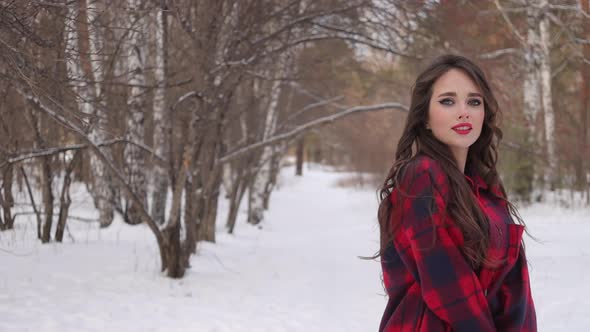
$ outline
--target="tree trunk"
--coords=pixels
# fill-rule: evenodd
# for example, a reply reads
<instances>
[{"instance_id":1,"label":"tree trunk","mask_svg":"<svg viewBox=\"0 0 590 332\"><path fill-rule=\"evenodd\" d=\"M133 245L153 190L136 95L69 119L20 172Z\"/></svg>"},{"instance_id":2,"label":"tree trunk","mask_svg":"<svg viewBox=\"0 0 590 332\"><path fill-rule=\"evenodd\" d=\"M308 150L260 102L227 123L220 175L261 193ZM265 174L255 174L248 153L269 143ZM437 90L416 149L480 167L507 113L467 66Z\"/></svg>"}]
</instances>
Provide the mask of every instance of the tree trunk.
<instances>
[{"instance_id":1,"label":"tree trunk","mask_svg":"<svg viewBox=\"0 0 590 332\"><path fill-rule=\"evenodd\" d=\"M3 230L9 229L13 229L14 225L14 217L11 212L11 210L14 206L14 200L12 192L13 176L13 165L9 164L5 169L3 175L3 180L2 184L3 188L2 193L3 191L2 205L3 211L4 223L2 226Z\"/></svg>"},{"instance_id":2,"label":"tree trunk","mask_svg":"<svg viewBox=\"0 0 590 332\"><path fill-rule=\"evenodd\" d=\"M192 190L191 186L194 179L188 179L188 173L192 170L198 143L198 131L199 117L194 112L189 126L186 141L184 145L179 169L173 187L172 200L170 214L163 230L164 244L164 253L166 260L164 267L169 277L176 278L181 278L184 274L189 261L190 251L188 250L190 245L186 238L183 245L180 236L180 229L182 201L182 192L185 191L185 195L191 195ZM186 202L185 209L191 209L196 204L195 199L191 199L191 202ZM194 222L194 218L185 215L185 222ZM195 233L186 229L187 235ZM191 218L189 221L186 218Z\"/></svg>"},{"instance_id":3,"label":"tree trunk","mask_svg":"<svg viewBox=\"0 0 590 332\"><path fill-rule=\"evenodd\" d=\"M538 22L540 43L540 68L541 102L543 109L545 128L545 139L547 146L547 152L548 166L545 172L545 179L544 183L549 186L549 190L554 190L557 183L557 158L556 154L554 109L552 103L551 75L550 50L550 39L549 20L546 14L543 14ZM542 12L548 9L548 0L541 0L539 4Z\"/></svg>"},{"instance_id":4,"label":"tree trunk","mask_svg":"<svg viewBox=\"0 0 590 332\"><path fill-rule=\"evenodd\" d=\"M301 135L299 139L297 140L296 151L296 175L298 176L302 176L304 159L305 136Z\"/></svg>"},{"instance_id":5,"label":"tree trunk","mask_svg":"<svg viewBox=\"0 0 590 332\"><path fill-rule=\"evenodd\" d=\"M244 174L244 170L241 166L236 175L236 179L233 183L233 185L229 199L230 200L230 204L227 222L226 221L226 226L229 234L233 234L239 210L240 205L251 177L247 175L249 174Z\"/></svg>"},{"instance_id":6,"label":"tree trunk","mask_svg":"<svg viewBox=\"0 0 590 332\"><path fill-rule=\"evenodd\" d=\"M266 211L269 207L269 203L271 194L275 187L277 182L277 178L280 172L281 162L284 156L287 151L287 146L285 142L282 142L272 147L274 150L271 161L270 177L266 189L264 197L264 208Z\"/></svg>"},{"instance_id":7,"label":"tree trunk","mask_svg":"<svg viewBox=\"0 0 590 332\"><path fill-rule=\"evenodd\" d=\"M158 85L154 92L154 98L153 102L154 112L154 150L157 155L169 158L169 142L170 138L169 133L171 129L171 117L167 111L166 96L167 68L168 55L167 50L168 46L167 41L167 5L166 0L161 0L161 8L157 14L157 22L155 30L156 58L155 79ZM153 167L153 180L154 184L153 188L151 216L159 224L163 224L165 220L165 213L167 196L169 184L168 173L166 166L156 162Z\"/></svg>"},{"instance_id":8,"label":"tree trunk","mask_svg":"<svg viewBox=\"0 0 590 332\"><path fill-rule=\"evenodd\" d=\"M48 243L51 239L51 230L53 219L53 208L54 196L52 192L52 182L53 178L51 166L51 156L41 157L41 161L40 165L42 169L42 178L41 182L42 184L42 188L43 204L45 213L45 218L44 222L42 226L42 232L41 239L42 243Z\"/></svg>"},{"instance_id":9,"label":"tree trunk","mask_svg":"<svg viewBox=\"0 0 590 332\"><path fill-rule=\"evenodd\" d=\"M525 142L526 148L532 151L538 150L545 145L542 139L542 135L536 134L541 131L537 129L537 116L541 110L541 97L540 99L541 87L540 85L541 79L539 72L541 55L540 37L538 31L538 9L530 5L527 9L527 27L526 44L524 50L524 57L525 67L523 83L523 96L524 100L523 104L527 125L527 131L525 135ZM542 195L543 168L529 158L525 160L521 160L522 165L521 169L525 172L533 172L532 184L525 183L520 186L523 188L531 188L533 195ZM521 174L520 179L525 179L530 178L525 174ZM528 200L529 194L523 192L525 200Z\"/></svg>"},{"instance_id":10,"label":"tree trunk","mask_svg":"<svg viewBox=\"0 0 590 332\"><path fill-rule=\"evenodd\" d=\"M203 221L203 225L207 225L207 229L210 233L203 233L204 236L202 238L206 241L215 242L215 238L216 220L218 208L218 201L220 192L221 180L221 172L217 172L215 176L216 180L214 181L213 186L210 190L207 197L208 197L207 201L205 205L206 207Z\"/></svg>"},{"instance_id":11,"label":"tree trunk","mask_svg":"<svg viewBox=\"0 0 590 332\"><path fill-rule=\"evenodd\" d=\"M183 278L185 271L185 266L184 264L185 260L184 256L187 255L183 251L180 242L180 222L178 219L176 222L168 224L170 225L164 229L162 233L166 243L167 243L164 247L164 253L166 257L166 263L165 268L167 272L167 276L171 278Z\"/></svg>"},{"instance_id":12,"label":"tree trunk","mask_svg":"<svg viewBox=\"0 0 590 332\"><path fill-rule=\"evenodd\" d=\"M129 44L127 48L128 61L127 68L130 74L129 83L131 86L128 98L129 115L127 121L127 138L133 142L144 143L145 129L144 125L146 105L145 86L146 82L145 73L145 58L147 51L144 36L146 29L145 19L140 0L127 0L127 6L134 12L130 15L132 24L129 28ZM147 180L145 174L146 167L145 158L141 149L135 145L127 144L124 151L124 157L127 170L128 181L131 185L135 194L139 197L143 206L147 208ZM138 206L132 201L128 199L125 221L130 224L138 224L142 222Z\"/></svg>"},{"instance_id":13,"label":"tree trunk","mask_svg":"<svg viewBox=\"0 0 590 332\"><path fill-rule=\"evenodd\" d=\"M180 226L182 193L187 179L186 172L191 163L188 157L190 154L190 147L183 152L183 156L178 178L173 191L170 214L162 232L163 241L162 254L164 258L163 263L163 268L166 272L168 277L175 278L180 278L184 275L185 267L183 263L185 254L182 250L180 235Z\"/></svg>"},{"instance_id":14,"label":"tree trunk","mask_svg":"<svg viewBox=\"0 0 590 332\"><path fill-rule=\"evenodd\" d=\"M87 31L86 36L79 34L80 41L87 38L90 50L88 57L81 57L89 64L81 68L88 68L85 73L88 80L97 82L93 84L86 84L87 96L94 96L94 101L99 103L99 108L90 103L84 103L95 116L95 123L90 130L90 137L96 142L106 140L107 137L103 128L108 128L108 115L106 112L106 104L103 97L103 89L102 82L104 77L102 69L105 62L102 55L103 42L104 38L97 26L91 25L100 15L97 1L87 7ZM100 227L107 227L114 221L114 199L115 195L111 175L106 171L105 166L97 157L95 154L90 154L90 165L93 172L92 184L93 194L99 214L99 221ZM111 150L107 147L101 148L104 154L112 158ZM80 19L86 20L86 16Z\"/></svg>"},{"instance_id":15,"label":"tree trunk","mask_svg":"<svg viewBox=\"0 0 590 332\"><path fill-rule=\"evenodd\" d=\"M101 83L103 78L102 66L104 62L101 55L103 44L103 38L97 27L92 25L99 15L98 3L94 2L90 6L83 0L79 2L71 2L68 6L68 14L66 18L66 63L69 80L85 80L86 83L73 87L79 98L77 98L78 109L87 114L93 114L93 124L88 128L90 138L95 142L105 141L106 137L103 130L108 127L107 121L106 106L103 100ZM90 191L99 214L99 222L101 227L107 227L112 223L114 216L114 196L112 180L104 165L94 153L89 155L92 176ZM106 147L100 147L104 154L110 156L110 150ZM95 107L94 102L99 102L99 107Z\"/></svg>"},{"instance_id":16,"label":"tree trunk","mask_svg":"<svg viewBox=\"0 0 590 332\"><path fill-rule=\"evenodd\" d=\"M185 217L184 221L186 237L183 247L186 251L187 255L186 267L190 266L189 260L189 255L196 252L196 244L199 239L199 231L200 223L203 219L202 211L204 207L203 196L203 180L200 174L202 168L198 166L193 166L191 173L185 184ZM205 142L206 134L201 126L198 114L194 113L192 123L191 132L195 133L198 132L202 134L184 143L190 145L193 152L191 158L194 160L200 160L199 155L202 147Z\"/></svg>"},{"instance_id":17,"label":"tree trunk","mask_svg":"<svg viewBox=\"0 0 590 332\"><path fill-rule=\"evenodd\" d=\"M590 155L590 149L588 143L588 115L590 111L590 66L586 64L581 67L582 82L580 90L581 97L580 112L579 138L578 143L580 153L576 154L578 158L575 165L576 173L576 186L578 190L582 191L587 188L587 201L590 205L590 183L588 183L588 173L590 171L586 165L586 156ZM590 59L590 44L582 44L582 50L583 54L586 59ZM580 5L585 14L590 14L589 2L584 0L580 0ZM582 25L583 33L582 38L590 38L590 30L587 23Z\"/></svg>"},{"instance_id":18,"label":"tree trunk","mask_svg":"<svg viewBox=\"0 0 590 332\"><path fill-rule=\"evenodd\" d=\"M64 232L66 227L67 219L69 213L69 209L71 202L69 191L71 182L71 174L80 157L82 153L80 149L74 153L74 155L72 159L67 166L65 171L62 189L60 199L60 206L59 217L56 229L55 236L55 240L58 242L62 242Z\"/></svg>"},{"instance_id":19,"label":"tree trunk","mask_svg":"<svg viewBox=\"0 0 590 332\"><path fill-rule=\"evenodd\" d=\"M273 150L273 146L265 146L262 150L260 158L260 163L249 191L249 201L248 222L254 225L258 224L263 220L264 212L264 206L265 196L268 195L268 187L271 177L271 161ZM285 63L279 59L275 71L274 80L270 88L270 95L268 104L265 111L266 116L263 129L262 141L266 140L273 135L276 127L276 122L278 115L278 105L282 87L280 78L284 77L284 73L286 73Z\"/></svg>"},{"instance_id":20,"label":"tree trunk","mask_svg":"<svg viewBox=\"0 0 590 332\"><path fill-rule=\"evenodd\" d=\"M226 228L229 234L233 234L233 230L234 230L238 212L239 208L240 199L239 194L241 186L241 180L235 180L228 198L230 203L227 220L226 221Z\"/></svg>"},{"instance_id":21,"label":"tree trunk","mask_svg":"<svg viewBox=\"0 0 590 332\"><path fill-rule=\"evenodd\" d=\"M249 185L252 176L250 171L251 167L250 158L238 158L235 162L224 164L224 183L226 191L226 196L230 204L226 224L226 228L229 234L233 234L238 216L239 208L245 192ZM248 135L248 130L246 112L241 112L239 119L239 128L241 136L237 144L249 142ZM251 86L249 82L239 86L236 90L236 99L246 102L253 97L247 89Z\"/></svg>"},{"instance_id":22,"label":"tree trunk","mask_svg":"<svg viewBox=\"0 0 590 332\"><path fill-rule=\"evenodd\" d=\"M192 179L188 179L185 184L185 201L184 212L185 238L185 248L187 253L194 253L196 250L196 242L197 240L196 235L197 219L196 212L196 207L201 205L199 201L195 200L195 195L192 181L197 178L193 175ZM187 264L188 267L188 261Z\"/></svg>"},{"instance_id":23,"label":"tree trunk","mask_svg":"<svg viewBox=\"0 0 590 332\"><path fill-rule=\"evenodd\" d=\"M201 199L197 201L202 202L198 215L201 216L200 222L198 228L198 240L200 241L215 242L215 237L217 206L219 191L221 184L221 172L219 167L210 173L208 180L203 186L201 194L199 195Z\"/></svg>"}]
</instances>

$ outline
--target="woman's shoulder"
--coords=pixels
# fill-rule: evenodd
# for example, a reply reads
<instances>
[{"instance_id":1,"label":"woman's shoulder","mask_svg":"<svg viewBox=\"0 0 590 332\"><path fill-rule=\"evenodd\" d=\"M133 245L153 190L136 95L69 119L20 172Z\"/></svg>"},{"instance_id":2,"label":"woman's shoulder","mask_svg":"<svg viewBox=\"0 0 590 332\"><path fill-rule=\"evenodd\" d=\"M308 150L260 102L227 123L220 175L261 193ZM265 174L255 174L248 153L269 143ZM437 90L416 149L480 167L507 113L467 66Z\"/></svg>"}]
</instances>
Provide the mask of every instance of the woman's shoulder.
<instances>
[{"instance_id":1,"label":"woman's shoulder","mask_svg":"<svg viewBox=\"0 0 590 332\"><path fill-rule=\"evenodd\" d=\"M446 209L449 186L446 174L438 161L427 155L419 154L413 157L401 166L397 184L392 191L390 197L391 202L394 207L393 218L398 218L402 215L410 216L406 213L411 213L414 218L409 218L416 222L429 220L432 213ZM431 226L431 221L422 225L415 224L411 227L418 227L415 229L420 229Z\"/></svg>"},{"instance_id":2,"label":"woman's shoulder","mask_svg":"<svg viewBox=\"0 0 590 332\"><path fill-rule=\"evenodd\" d=\"M441 186L442 185L447 185L447 177L439 161L438 161L430 156L423 153L419 153L413 157L412 157L402 169L400 182L407 185L412 185L415 181L428 182L433 185Z\"/></svg>"}]
</instances>

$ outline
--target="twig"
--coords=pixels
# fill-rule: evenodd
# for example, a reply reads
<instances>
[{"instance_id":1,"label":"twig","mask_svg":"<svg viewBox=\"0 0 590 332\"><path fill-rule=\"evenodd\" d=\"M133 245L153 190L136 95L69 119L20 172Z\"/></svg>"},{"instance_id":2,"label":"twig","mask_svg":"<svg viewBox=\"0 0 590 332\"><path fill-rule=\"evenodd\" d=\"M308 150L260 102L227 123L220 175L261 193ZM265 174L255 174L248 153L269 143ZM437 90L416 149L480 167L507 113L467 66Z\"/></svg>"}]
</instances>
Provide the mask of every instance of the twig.
<instances>
[{"instance_id":1,"label":"twig","mask_svg":"<svg viewBox=\"0 0 590 332\"><path fill-rule=\"evenodd\" d=\"M77 220L77 221L86 222L98 222L98 219L87 218L69 215L68 214L68 219ZM36 213L37 212L26 211L25 212L21 212L15 213L15 217L19 215L31 215ZM53 213L54 218L60 215L57 213Z\"/></svg>"},{"instance_id":2,"label":"twig","mask_svg":"<svg viewBox=\"0 0 590 332\"><path fill-rule=\"evenodd\" d=\"M486 59L487 60L496 58L506 54L517 54L521 52L521 50L520 49L512 48L505 48L507 49L503 49L487 52L479 55L478 57L482 59Z\"/></svg>"},{"instance_id":3,"label":"twig","mask_svg":"<svg viewBox=\"0 0 590 332\"><path fill-rule=\"evenodd\" d=\"M496 6L500 12L503 18L508 25L512 32L514 33L518 40L522 45L527 45L526 41L514 26L511 21L506 12L498 0L494 0L494 2Z\"/></svg>"},{"instance_id":4,"label":"twig","mask_svg":"<svg viewBox=\"0 0 590 332\"><path fill-rule=\"evenodd\" d=\"M22 161L28 159L56 154L72 150L77 150L89 148L89 144L78 144L74 145L60 147L55 147L42 150L33 151L25 154L9 158L4 163L0 164L0 168L4 167L9 164L11 164ZM99 147L112 145L118 143L127 143L138 147L145 151L150 153L158 162L165 165L166 163L163 157L156 154L151 148L146 145L142 143L135 142L128 139L118 138L96 143Z\"/></svg>"}]
</instances>

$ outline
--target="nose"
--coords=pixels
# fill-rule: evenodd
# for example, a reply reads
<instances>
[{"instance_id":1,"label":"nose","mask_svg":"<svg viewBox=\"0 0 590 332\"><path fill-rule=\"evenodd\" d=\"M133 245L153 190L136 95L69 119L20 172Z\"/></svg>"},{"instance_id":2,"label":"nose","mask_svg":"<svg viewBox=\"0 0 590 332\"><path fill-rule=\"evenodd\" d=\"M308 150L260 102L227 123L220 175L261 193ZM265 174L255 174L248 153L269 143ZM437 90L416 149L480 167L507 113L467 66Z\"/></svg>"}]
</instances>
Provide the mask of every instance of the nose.
<instances>
[{"instance_id":1,"label":"nose","mask_svg":"<svg viewBox=\"0 0 590 332\"><path fill-rule=\"evenodd\" d=\"M466 108L462 108L459 113L459 117L457 118L462 119L469 119L470 116Z\"/></svg>"}]
</instances>

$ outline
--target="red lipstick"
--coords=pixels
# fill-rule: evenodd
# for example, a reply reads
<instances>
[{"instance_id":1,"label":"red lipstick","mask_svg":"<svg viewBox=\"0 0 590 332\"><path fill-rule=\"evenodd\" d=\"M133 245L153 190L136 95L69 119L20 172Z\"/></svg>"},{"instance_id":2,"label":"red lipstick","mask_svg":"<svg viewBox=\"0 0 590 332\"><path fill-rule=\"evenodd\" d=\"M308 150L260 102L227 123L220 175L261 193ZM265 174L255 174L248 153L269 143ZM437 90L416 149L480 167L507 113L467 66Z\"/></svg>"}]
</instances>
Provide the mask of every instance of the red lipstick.
<instances>
[{"instance_id":1,"label":"red lipstick","mask_svg":"<svg viewBox=\"0 0 590 332\"><path fill-rule=\"evenodd\" d=\"M472 129L472 125L469 123L460 123L456 125L451 128L461 135L465 135L469 133Z\"/></svg>"}]
</instances>

